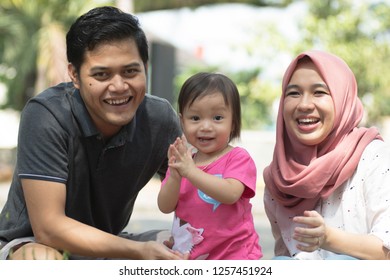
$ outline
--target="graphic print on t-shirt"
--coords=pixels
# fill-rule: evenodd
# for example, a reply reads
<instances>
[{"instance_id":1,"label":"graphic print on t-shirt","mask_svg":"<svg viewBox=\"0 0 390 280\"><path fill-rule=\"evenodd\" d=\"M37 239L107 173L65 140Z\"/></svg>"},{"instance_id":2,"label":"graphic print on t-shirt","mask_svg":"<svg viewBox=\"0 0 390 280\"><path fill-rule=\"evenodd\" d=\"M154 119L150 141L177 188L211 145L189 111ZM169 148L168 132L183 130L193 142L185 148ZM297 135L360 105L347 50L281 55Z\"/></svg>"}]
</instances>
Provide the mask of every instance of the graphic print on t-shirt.
<instances>
[{"instance_id":1,"label":"graphic print on t-shirt","mask_svg":"<svg viewBox=\"0 0 390 280\"><path fill-rule=\"evenodd\" d=\"M198 189L198 196L205 202L213 205L213 212L218 208L221 203L218 201L207 195ZM221 178L223 177L222 174L214 174L214 176Z\"/></svg>"}]
</instances>

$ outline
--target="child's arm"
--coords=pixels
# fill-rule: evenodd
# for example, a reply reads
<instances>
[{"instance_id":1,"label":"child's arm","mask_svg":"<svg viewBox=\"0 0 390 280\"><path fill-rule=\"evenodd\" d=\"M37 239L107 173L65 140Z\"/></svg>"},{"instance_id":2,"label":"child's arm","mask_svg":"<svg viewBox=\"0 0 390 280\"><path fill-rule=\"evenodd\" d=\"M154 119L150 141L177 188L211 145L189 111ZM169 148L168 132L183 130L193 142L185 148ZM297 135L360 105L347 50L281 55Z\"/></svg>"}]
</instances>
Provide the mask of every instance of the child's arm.
<instances>
[{"instance_id":1,"label":"child's arm","mask_svg":"<svg viewBox=\"0 0 390 280\"><path fill-rule=\"evenodd\" d=\"M221 203L226 204L233 204L237 202L243 194L245 187L241 182L235 179L225 178L227 179L220 178L213 175L207 173L197 168L191 168L185 177L195 186L204 193L209 196Z\"/></svg>"},{"instance_id":2,"label":"child's arm","mask_svg":"<svg viewBox=\"0 0 390 280\"><path fill-rule=\"evenodd\" d=\"M175 157L171 155L174 148L174 144L170 146L168 152L168 159L169 159L168 163L170 172L170 176L167 179L164 186L161 187L158 196L157 203L158 201L158 206L161 212L165 213L169 213L173 212L176 208L179 196L181 177L177 170L174 168L170 167L171 163L175 163Z\"/></svg>"},{"instance_id":3,"label":"child's arm","mask_svg":"<svg viewBox=\"0 0 390 280\"><path fill-rule=\"evenodd\" d=\"M187 143L184 135L181 140L176 142L175 149L172 149L172 154L176 160L169 165L176 169L182 177L186 178L195 186L205 194L224 204L233 204L241 197L244 191L245 187L241 182L235 179L223 179L207 173L199 169L195 164L192 158L191 152L187 148Z\"/></svg>"}]
</instances>

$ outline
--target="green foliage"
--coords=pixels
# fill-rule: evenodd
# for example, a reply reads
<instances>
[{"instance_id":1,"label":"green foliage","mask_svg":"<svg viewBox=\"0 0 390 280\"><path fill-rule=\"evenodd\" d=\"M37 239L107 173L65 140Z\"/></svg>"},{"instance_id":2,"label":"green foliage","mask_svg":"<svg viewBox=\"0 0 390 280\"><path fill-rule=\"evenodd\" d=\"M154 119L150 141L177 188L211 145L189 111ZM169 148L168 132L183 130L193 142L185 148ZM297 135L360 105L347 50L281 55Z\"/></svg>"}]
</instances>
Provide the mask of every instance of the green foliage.
<instances>
[{"instance_id":1,"label":"green foliage","mask_svg":"<svg viewBox=\"0 0 390 280\"><path fill-rule=\"evenodd\" d=\"M350 66L356 77L359 89L359 95L363 101L367 112L366 123L371 124L379 124L382 117L390 114L390 75L385 74L389 71L390 59L390 32L390 4L386 1L377 1L376 5L369 1L361 1L341 0L329 0L325 1L319 0L306 0L310 13L303 23L302 28L305 32L303 41L297 47L297 52L306 49L313 48L324 49L342 57Z\"/></svg>"},{"instance_id":2,"label":"green foliage","mask_svg":"<svg viewBox=\"0 0 390 280\"><path fill-rule=\"evenodd\" d=\"M244 47L251 56L262 58L257 69L226 73L238 86L241 96L244 128L255 129L270 125L272 121L272 105L280 93L280 81L269 81L261 78L263 68L272 63L275 56L282 53L294 55L303 50L314 48L328 50L345 59L355 73L358 83L360 96L364 102L368 113L367 122L372 123L380 122L382 116L390 115L390 75L387 75L390 63L390 4L386 0L372 2L367 0L362 1L342 0L304 0L308 7L308 16L302 19L300 31L301 40L297 45L287 41L272 24L255 24L256 28L249 30L256 35L254 41ZM44 0L1 0L0 6L0 82L6 83L8 90L8 107L21 110L28 98L37 93L37 80L41 74L50 75L50 66L42 62L42 58L49 60L56 55L50 53L52 49L48 48L48 41L56 41L55 33L64 35L70 24L78 15L96 5L93 0L87 1ZM214 3L245 3L260 6L285 6L292 2L291 0L266 0L228 1L182 0L163 1L134 0L135 12L170 8L191 7ZM183 81L191 74L204 69L200 66L192 66L184 71L176 79L176 95ZM206 70L221 71L223 66L208 66ZM108 1L104 3L113 5L114 1ZM271 52L269 46L273 46Z\"/></svg>"},{"instance_id":3,"label":"green foliage","mask_svg":"<svg viewBox=\"0 0 390 280\"><path fill-rule=\"evenodd\" d=\"M291 0L238 0L234 1L218 0L134 0L134 8L136 13L143 12L158 10L171 9L176 9L185 7L194 8L204 5L214 4L235 3L239 3L252 5L257 6L281 6L285 7L293 1Z\"/></svg>"},{"instance_id":4,"label":"green foliage","mask_svg":"<svg viewBox=\"0 0 390 280\"><path fill-rule=\"evenodd\" d=\"M254 57L262 57L263 63L272 63L272 57L279 53L289 53L293 56L304 50L311 49L323 49L340 56L347 62L355 74L358 84L360 96L364 104L367 114L364 121L368 124L380 125L382 117L390 114L390 75L387 75L390 63L390 4L386 1L374 1L330 0L305 0L308 8L308 14L302 21L299 35L302 39L296 45L286 41L272 24L258 25L255 38L246 48L248 53ZM261 75L260 69L254 70L249 70L241 72L228 74L236 83L240 92L243 111L243 124L245 128L255 129L269 125L272 120L272 104L280 93L280 87L274 85L272 80L268 82L260 79ZM272 53L266 46L273 46Z\"/></svg>"},{"instance_id":5,"label":"green foliage","mask_svg":"<svg viewBox=\"0 0 390 280\"><path fill-rule=\"evenodd\" d=\"M0 6L0 81L5 83L8 89L8 99L5 107L21 110L28 99L37 93L36 84L39 75L38 69L41 58L51 59L54 56L49 52L58 49L55 47L49 50L46 46L50 44L54 45L59 44L57 34L58 31L64 38L65 32L76 17L87 10L95 6L94 1L38 0L34 1L28 0L1 0ZM43 66L42 72L46 74L52 69L47 69Z\"/></svg>"}]
</instances>

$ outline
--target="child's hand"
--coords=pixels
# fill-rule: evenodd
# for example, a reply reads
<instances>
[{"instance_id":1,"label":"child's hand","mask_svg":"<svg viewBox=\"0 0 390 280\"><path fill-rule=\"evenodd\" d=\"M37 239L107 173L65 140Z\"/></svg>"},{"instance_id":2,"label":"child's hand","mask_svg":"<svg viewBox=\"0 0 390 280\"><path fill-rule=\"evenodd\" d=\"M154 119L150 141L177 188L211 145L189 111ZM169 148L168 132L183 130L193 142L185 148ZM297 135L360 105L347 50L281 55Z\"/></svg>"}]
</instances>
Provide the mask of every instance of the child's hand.
<instances>
[{"instance_id":1,"label":"child's hand","mask_svg":"<svg viewBox=\"0 0 390 280\"><path fill-rule=\"evenodd\" d=\"M170 150L170 152L172 159L170 162L169 166L177 170L181 176L186 177L187 177L192 168L196 168L196 167L192 158L192 154L191 151L188 146L187 141L184 135L183 134L182 138L177 138L175 142L171 145Z\"/></svg>"},{"instance_id":2,"label":"child's hand","mask_svg":"<svg viewBox=\"0 0 390 280\"><path fill-rule=\"evenodd\" d=\"M175 150L174 144L171 144L168 150L168 164L170 171L170 175L172 179L179 181L181 180L181 177L178 171L174 166L175 161L176 163L176 157L172 154L174 154L174 148ZM175 142L176 144L176 141Z\"/></svg>"},{"instance_id":3,"label":"child's hand","mask_svg":"<svg viewBox=\"0 0 390 280\"><path fill-rule=\"evenodd\" d=\"M177 150L181 155L185 156L188 153L186 152L190 152L189 149L188 148L188 144L185 136L184 135L180 138L179 136L176 140L173 145L174 145ZM192 157L191 153L189 153L190 157Z\"/></svg>"}]
</instances>

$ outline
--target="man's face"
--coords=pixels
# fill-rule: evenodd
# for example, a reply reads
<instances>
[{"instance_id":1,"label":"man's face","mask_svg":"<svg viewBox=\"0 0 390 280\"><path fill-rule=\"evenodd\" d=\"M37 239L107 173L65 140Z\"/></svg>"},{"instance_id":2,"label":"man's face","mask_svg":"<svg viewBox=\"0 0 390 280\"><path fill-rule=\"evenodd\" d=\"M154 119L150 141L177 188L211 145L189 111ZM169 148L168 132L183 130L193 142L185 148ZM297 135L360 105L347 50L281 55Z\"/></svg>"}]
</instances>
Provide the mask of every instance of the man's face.
<instances>
[{"instance_id":1,"label":"man's face","mask_svg":"<svg viewBox=\"0 0 390 280\"><path fill-rule=\"evenodd\" d=\"M103 44L96 46L94 50L86 52L83 64L81 65L79 76L72 65L69 66L69 73L76 88L78 88L83 99L86 107L97 129L107 138L111 137L119 131L121 127L129 123L133 118L146 93L146 70L135 43L133 39L127 39Z\"/></svg>"}]
</instances>

